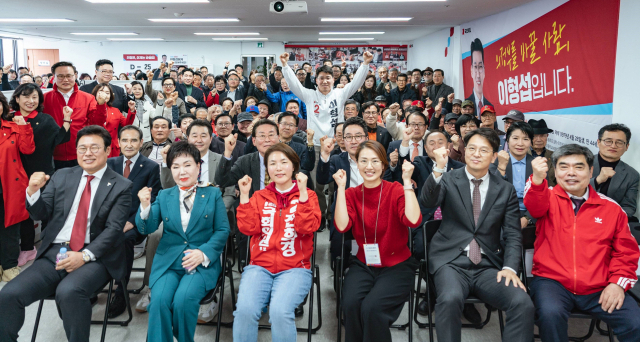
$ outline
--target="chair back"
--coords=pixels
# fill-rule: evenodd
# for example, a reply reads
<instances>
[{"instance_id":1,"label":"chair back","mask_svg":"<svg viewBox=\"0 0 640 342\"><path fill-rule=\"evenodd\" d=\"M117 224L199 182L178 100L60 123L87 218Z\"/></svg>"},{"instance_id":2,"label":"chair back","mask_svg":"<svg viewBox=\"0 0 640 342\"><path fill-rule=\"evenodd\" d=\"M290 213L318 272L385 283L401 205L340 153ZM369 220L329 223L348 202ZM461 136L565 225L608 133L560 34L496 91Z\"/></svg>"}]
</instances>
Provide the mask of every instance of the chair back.
<instances>
[{"instance_id":1,"label":"chair back","mask_svg":"<svg viewBox=\"0 0 640 342\"><path fill-rule=\"evenodd\" d=\"M424 223L424 230L426 235L426 239L425 244L429 243L438 230L442 221L443 220L431 220Z\"/></svg>"}]
</instances>

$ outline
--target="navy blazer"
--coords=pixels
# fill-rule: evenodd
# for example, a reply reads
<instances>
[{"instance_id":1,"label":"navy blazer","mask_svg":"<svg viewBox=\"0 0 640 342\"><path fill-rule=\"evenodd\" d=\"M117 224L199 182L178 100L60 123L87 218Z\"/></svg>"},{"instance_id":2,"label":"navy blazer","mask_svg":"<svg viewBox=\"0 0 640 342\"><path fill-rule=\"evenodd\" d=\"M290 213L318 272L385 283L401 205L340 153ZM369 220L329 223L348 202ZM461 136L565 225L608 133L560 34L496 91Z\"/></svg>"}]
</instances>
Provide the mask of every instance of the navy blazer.
<instances>
[{"instance_id":1,"label":"navy blazer","mask_svg":"<svg viewBox=\"0 0 640 342\"><path fill-rule=\"evenodd\" d=\"M191 109L192 108L207 107L204 98L204 94L202 90L197 87L192 86L192 91L191 96L197 101L196 105L185 100L187 93L186 86L183 84L178 84L177 87L179 98L185 102L186 109L189 114Z\"/></svg>"},{"instance_id":2,"label":"navy blazer","mask_svg":"<svg viewBox=\"0 0 640 342\"><path fill-rule=\"evenodd\" d=\"M144 187L148 187L152 188L151 197L151 202L153 203L158 193L162 188L160 178L160 172L159 165L155 162L140 154L134 166L132 163L128 179L133 183L131 190L132 198L131 207L129 213L129 218L126 220L136 226L135 221L135 216L140 205L140 201L138 197L138 192ZM107 161L108 168L114 171L119 175L123 175L124 156L119 156L110 158Z\"/></svg>"}]
</instances>

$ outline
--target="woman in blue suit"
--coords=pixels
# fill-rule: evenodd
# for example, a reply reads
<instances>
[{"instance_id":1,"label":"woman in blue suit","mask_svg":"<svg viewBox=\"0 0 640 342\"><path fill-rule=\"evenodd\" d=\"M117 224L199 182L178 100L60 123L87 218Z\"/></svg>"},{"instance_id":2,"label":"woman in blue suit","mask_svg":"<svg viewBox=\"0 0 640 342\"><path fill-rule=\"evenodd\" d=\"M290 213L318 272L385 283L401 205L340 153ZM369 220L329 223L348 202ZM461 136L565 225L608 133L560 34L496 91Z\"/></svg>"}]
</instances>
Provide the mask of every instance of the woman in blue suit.
<instances>
[{"instance_id":1,"label":"woman in blue suit","mask_svg":"<svg viewBox=\"0 0 640 342\"><path fill-rule=\"evenodd\" d=\"M154 258L149 281L151 292L151 299L148 309L149 314L148 341L172 342L174 337L181 341L193 341L196 327L200 301L206 293L214 288L221 271L220 257L229 234L229 225L223 200L219 189L208 184L198 184L198 177L200 169L200 153L196 147L183 140L172 145L168 152L167 162L177 185L172 188L160 191L154 203L150 203L151 188L144 188L138 193L141 203L136 220L137 228L141 234L150 234L157 230L160 223L164 223L164 230Z\"/></svg>"}]
</instances>

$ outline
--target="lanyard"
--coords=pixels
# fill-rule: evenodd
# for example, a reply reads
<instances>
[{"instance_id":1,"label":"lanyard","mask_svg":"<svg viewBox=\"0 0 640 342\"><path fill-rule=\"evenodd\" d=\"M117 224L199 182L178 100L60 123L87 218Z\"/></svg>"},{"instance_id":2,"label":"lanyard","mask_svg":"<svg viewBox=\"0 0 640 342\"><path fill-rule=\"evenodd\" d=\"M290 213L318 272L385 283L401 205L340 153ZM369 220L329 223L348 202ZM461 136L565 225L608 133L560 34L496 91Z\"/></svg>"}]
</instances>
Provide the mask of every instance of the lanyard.
<instances>
[{"instance_id":1,"label":"lanyard","mask_svg":"<svg viewBox=\"0 0 640 342\"><path fill-rule=\"evenodd\" d=\"M379 214L379 210L381 201L381 197L383 188L383 183L381 183L381 187L379 201L377 209L376 219L376 223L374 233L374 244L377 243L377 227ZM363 224L362 229L363 227L364 242L365 246L367 243L364 220L365 219L364 206L364 191L365 187L363 183L362 188L362 197L363 195L362 204L362 220Z\"/></svg>"}]
</instances>

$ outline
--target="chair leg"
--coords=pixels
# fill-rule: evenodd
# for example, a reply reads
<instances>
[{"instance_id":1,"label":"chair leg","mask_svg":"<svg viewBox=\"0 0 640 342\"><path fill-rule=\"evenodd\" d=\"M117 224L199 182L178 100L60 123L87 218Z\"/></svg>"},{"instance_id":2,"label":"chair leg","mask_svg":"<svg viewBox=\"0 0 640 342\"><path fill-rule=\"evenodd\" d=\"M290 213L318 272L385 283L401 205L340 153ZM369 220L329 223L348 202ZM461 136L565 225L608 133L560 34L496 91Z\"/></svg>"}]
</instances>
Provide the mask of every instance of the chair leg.
<instances>
[{"instance_id":1,"label":"chair leg","mask_svg":"<svg viewBox=\"0 0 640 342\"><path fill-rule=\"evenodd\" d=\"M107 324L108 320L108 312L112 294L114 280L109 281L109 287L108 292L107 301L104 314L103 325L102 329L101 342L105 342Z\"/></svg>"},{"instance_id":2,"label":"chair leg","mask_svg":"<svg viewBox=\"0 0 640 342\"><path fill-rule=\"evenodd\" d=\"M311 342L312 338L313 315L314 299L314 291L315 283L314 279L316 274L314 273L316 272L313 261L311 266L312 272L312 283L309 294L308 318L307 341Z\"/></svg>"},{"instance_id":3,"label":"chair leg","mask_svg":"<svg viewBox=\"0 0 640 342\"><path fill-rule=\"evenodd\" d=\"M220 332L222 320L222 313L224 297L225 282L227 267L227 261L226 256L228 248L229 247L225 246L221 273L222 273L219 296L220 299L218 305L218 315L217 322L216 337L215 341L218 342L220 339Z\"/></svg>"},{"instance_id":4,"label":"chair leg","mask_svg":"<svg viewBox=\"0 0 640 342\"><path fill-rule=\"evenodd\" d=\"M45 299L41 299L39 303L36 319L34 326L34 330L33 330L31 342L35 342L39 325L39 323L41 316L44 300Z\"/></svg>"},{"instance_id":5,"label":"chair leg","mask_svg":"<svg viewBox=\"0 0 640 342\"><path fill-rule=\"evenodd\" d=\"M610 325L607 324L607 327L609 339L610 342L615 342L614 333Z\"/></svg>"},{"instance_id":6,"label":"chair leg","mask_svg":"<svg viewBox=\"0 0 640 342\"><path fill-rule=\"evenodd\" d=\"M408 337L409 342L413 342L413 324L412 319L414 307L413 306L413 289L410 289L410 294L408 312L408 325L409 331L408 329L409 339Z\"/></svg>"},{"instance_id":7,"label":"chair leg","mask_svg":"<svg viewBox=\"0 0 640 342\"><path fill-rule=\"evenodd\" d=\"M587 340L592 336L595 329L596 323L596 319L592 319L590 325L588 333L584 336L582 337L569 337L569 341L576 342L583 342Z\"/></svg>"},{"instance_id":8,"label":"chair leg","mask_svg":"<svg viewBox=\"0 0 640 342\"><path fill-rule=\"evenodd\" d=\"M123 287L126 307L127 307L128 318L127 320L120 323L121 326L128 326L128 325L132 320L133 316L132 315L132 309L131 309L129 293L127 289L128 284L127 283L124 279L121 283Z\"/></svg>"},{"instance_id":9,"label":"chair leg","mask_svg":"<svg viewBox=\"0 0 640 342\"><path fill-rule=\"evenodd\" d=\"M503 338L504 329L503 312L500 310L498 310L498 314L500 327L501 338Z\"/></svg>"}]
</instances>

